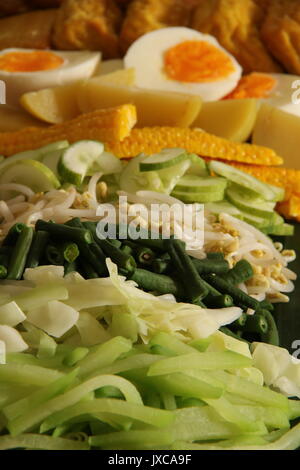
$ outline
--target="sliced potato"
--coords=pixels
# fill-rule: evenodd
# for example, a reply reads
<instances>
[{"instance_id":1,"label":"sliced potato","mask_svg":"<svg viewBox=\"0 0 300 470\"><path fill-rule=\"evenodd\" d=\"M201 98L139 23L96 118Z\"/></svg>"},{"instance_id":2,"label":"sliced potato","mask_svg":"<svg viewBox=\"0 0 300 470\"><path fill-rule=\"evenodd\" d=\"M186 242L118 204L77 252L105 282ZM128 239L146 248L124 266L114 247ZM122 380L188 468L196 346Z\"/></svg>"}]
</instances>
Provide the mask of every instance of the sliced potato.
<instances>
[{"instance_id":1,"label":"sliced potato","mask_svg":"<svg viewBox=\"0 0 300 470\"><path fill-rule=\"evenodd\" d=\"M0 132L10 132L17 131L24 128L29 127L42 127L47 125L34 118L29 114L21 109L16 109L11 107L7 105L0 105Z\"/></svg>"},{"instance_id":2,"label":"sliced potato","mask_svg":"<svg viewBox=\"0 0 300 470\"><path fill-rule=\"evenodd\" d=\"M89 112L97 109L106 108L128 103L133 103L137 109L138 121L137 123L138 127L151 126L168 126L189 127L193 122L200 111L202 103L201 98L197 96L178 93L153 90L140 89L136 87L121 86L110 83L99 82L99 79L92 79L82 84L78 94L78 105L82 112ZM102 78L109 77L107 75Z\"/></svg>"},{"instance_id":3,"label":"sliced potato","mask_svg":"<svg viewBox=\"0 0 300 470\"><path fill-rule=\"evenodd\" d=\"M23 108L28 111L31 115L45 122L53 124L58 124L77 117L81 112L77 103L77 96L82 82L77 82L72 84L39 90L40 91L26 93L21 97L20 102ZM122 84L131 85L134 83L135 76L134 69L127 69L125 70L121 70L90 79L100 83L109 83L118 85Z\"/></svg>"},{"instance_id":4,"label":"sliced potato","mask_svg":"<svg viewBox=\"0 0 300 470\"><path fill-rule=\"evenodd\" d=\"M52 88L43 89L35 92L30 92L25 94L21 97L20 102L24 109L25 109L35 117L48 123L60 123L74 118L80 114L80 111L77 105L76 98L76 94L79 88L79 82L71 84Z\"/></svg>"},{"instance_id":5,"label":"sliced potato","mask_svg":"<svg viewBox=\"0 0 300 470\"><path fill-rule=\"evenodd\" d=\"M284 160L285 166L300 170L300 159L299 155L300 141L300 117L286 112L271 106L267 104L263 104L260 109L254 129L252 142L256 144L268 147L276 151Z\"/></svg>"},{"instance_id":6,"label":"sliced potato","mask_svg":"<svg viewBox=\"0 0 300 470\"><path fill-rule=\"evenodd\" d=\"M259 107L257 100L253 99L235 99L231 100L227 100L203 103L202 109L192 126L201 128L210 133L236 142L245 142L250 136L254 127Z\"/></svg>"}]
</instances>

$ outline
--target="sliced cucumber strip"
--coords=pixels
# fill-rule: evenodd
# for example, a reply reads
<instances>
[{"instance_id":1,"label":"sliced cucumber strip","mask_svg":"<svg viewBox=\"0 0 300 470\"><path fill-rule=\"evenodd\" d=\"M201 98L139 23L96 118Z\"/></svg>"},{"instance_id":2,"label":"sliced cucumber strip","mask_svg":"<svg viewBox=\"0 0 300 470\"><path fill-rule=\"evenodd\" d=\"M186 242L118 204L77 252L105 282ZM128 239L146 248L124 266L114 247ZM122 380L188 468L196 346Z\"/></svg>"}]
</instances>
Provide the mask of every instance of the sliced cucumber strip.
<instances>
[{"instance_id":1,"label":"sliced cucumber strip","mask_svg":"<svg viewBox=\"0 0 300 470\"><path fill-rule=\"evenodd\" d=\"M210 170L218 175L222 176L235 183L255 193L256 193L257 197L263 198L267 201L276 201L278 196L275 192L270 185L264 183L252 176L229 165L216 161L211 161L209 165Z\"/></svg>"},{"instance_id":2,"label":"sliced cucumber strip","mask_svg":"<svg viewBox=\"0 0 300 470\"><path fill-rule=\"evenodd\" d=\"M227 201L221 201L223 202L213 203L207 203L205 207L207 210L216 215L218 215L222 213L225 213L236 217L241 215L241 211L238 208Z\"/></svg>"},{"instance_id":3,"label":"sliced cucumber strip","mask_svg":"<svg viewBox=\"0 0 300 470\"><path fill-rule=\"evenodd\" d=\"M200 177L193 175L188 175L186 174L180 178L175 188L175 191L196 193L224 191L227 185L227 179L220 177Z\"/></svg>"},{"instance_id":4,"label":"sliced cucumber strip","mask_svg":"<svg viewBox=\"0 0 300 470\"><path fill-rule=\"evenodd\" d=\"M191 162L190 166L186 173L187 174L191 174L199 176L208 176L209 174L208 169L206 163L202 158L195 154L188 154L188 156Z\"/></svg>"},{"instance_id":5,"label":"sliced cucumber strip","mask_svg":"<svg viewBox=\"0 0 300 470\"><path fill-rule=\"evenodd\" d=\"M280 236L293 236L294 234L294 226L290 224L284 223L283 224L275 226L271 228L262 231L269 235Z\"/></svg>"},{"instance_id":6,"label":"sliced cucumber strip","mask_svg":"<svg viewBox=\"0 0 300 470\"><path fill-rule=\"evenodd\" d=\"M166 169L160 170L156 172L161 181L161 191L165 193L170 194L171 192L176 186L185 173L187 172L190 166L190 160L186 159L175 165L171 167ZM146 173L141 173L144 174Z\"/></svg>"},{"instance_id":7,"label":"sliced cucumber strip","mask_svg":"<svg viewBox=\"0 0 300 470\"><path fill-rule=\"evenodd\" d=\"M269 226L270 224L270 220L263 217L261 217L242 211L241 210L240 215L239 215L234 216L236 217L251 225L252 225L258 229L262 230Z\"/></svg>"},{"instance_id":8,"label":"sliced cucumber strip","mask_svg":"<svg viewBox=\"0 0 300 470\"><path fill-rule=\"evenodd\" d=\"M51 152L68 147L69 143L65 141L59 141L39 148L39 149L21 152L4 159L4 160L0 162L0 174L9 166L13 163L22 160L28 159L33 160L42 161L45 156L50 152Z\"/></svg>"},{"instance_id":9,"label":"sliced cucumber strip","mask_svg":"<svg viewBox=\"0 0 300 470\"><path fill-rule=\"evenodd\" d=\"M140 163L144 161L148 157L144 154L140 154L139 156L133 158L127 163L122 172L120 176L120 189L127 192L131 193L135 193L140 190L149 189L149 178L153 177L158 174L154 172L140 173ZM157 175L158 180L158 186L161 182Z\"/></svg>"},{"instance_id":10,"label":"sliced cucumber strip","mask_svg":"<svg viewBox=\"0 0 300 470\"><path fill-rule=\"evenodd\" d=\"M87 175L87 176L91 176L96 173L98 172L102 172L105 174L112 174L121 172L123 167L122 164L121 160L111 153L103 151L98 159L94 162L92 164L90 168L88 168Z\"/></svg>"},{"instance_id":11,"label":"sliced cucumber strip","mask_svg":"<svg viewBox=\"0 0 300 470\"><path fill-rule=\"evenodd\" d=\"M52 171L46 166L40 162L35 160L26 159L17 161L8 167L6 169L0 176L0 184L15 183L24 185L30 187L35 192L44 192L52 189L56 189L60 187L60 182ZM4 199L10 197L12 191L1 191L0 197Z\"/></svg>"},{"instance_id":12,"label":"sliced cucumber strip","mask_svg":"<svg viewBox=\"0 0 300 470\"><path fill-rule=\"evenodd\" d=\"M254 199L247 197L242 191L240 192L234 189L228 188L226 192L226 196L229 201L234 205L243 211L250 214L264 218L270 221L273 221L275 212L274 211L275 203L271 202L266 202L260 198Z\"/></svg>"},{"instance_id":13,"label":"sliced cucumber strip","mask_svg":"<svg viewBox=\"0 0 300 470\"><path fill-rule=\"evenodd\" d=\"M41 162L45 165L57 176L58 176L58 163L62 155L63 151L64 150L55 150L48 153L43 157Z\"/></svg>"},{"instance_id":14,"label":"sliced cucumber strip","mask_svg":"<svg viewBox=\"0 0 300 470\"><path fill-rule=\"evenodd\" d=\"M80 185L86 175L88 170L91 166L100 156L104 150L104 146L101 142L89 140L82 140L84 141L79 141L73 144L64 151L58 163L58 172L63 181L71 183L75 185Z\"/></svg>"},{"instance_id":15,"label":"sliced cucumber strip","mask_svg":"<svg viewBox=\"0 0 300 470\"><path fill-rule=\"evenodd\" d=\"M187 203L202 203L215 202L222 201L224 198L224 191L220 191L204 193L194 193L186 192L174 191L170 194L174 197Z\"/></svg>"},{"instance_id":16,"label":"sliced cucumber strip","mask_svg":"<svg viewBox=\"0 0 300 470\"><path fill-rule=\"evenodd\" d=\"M184 160L188 159L188 155L185 150L178 148L174 148L170 149L165 149L158 153L147 157L144 161L140 163L140 172L155 171L165 169L173 166L178 164Z\"/></svg>"}]
</instances>

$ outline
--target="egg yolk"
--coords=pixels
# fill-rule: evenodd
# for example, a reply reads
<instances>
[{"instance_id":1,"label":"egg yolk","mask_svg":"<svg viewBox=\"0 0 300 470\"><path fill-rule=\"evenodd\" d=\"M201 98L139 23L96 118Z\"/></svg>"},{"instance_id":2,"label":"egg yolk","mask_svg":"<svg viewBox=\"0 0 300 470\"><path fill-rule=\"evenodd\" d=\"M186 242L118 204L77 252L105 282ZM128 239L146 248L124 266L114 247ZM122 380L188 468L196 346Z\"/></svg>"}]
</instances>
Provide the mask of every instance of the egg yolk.
<instances>
[{"instance_id":1,"label":"egg yolk","mask_svg":"<svg viewBox=\"0 0 300 470\"><path fill-rule=\"evenodd\" d=\"M234 65L230 58L221 50L208 42L200 40L183 41L167 50L164 55L164 66L165 72L169 79L185 82L199 83L215 81L228 76L235 71Z\"/></svg>"},{"instance_id":2,"label":"egg yolk","mask_svg":"<svg viewBox=\"0 0 300 470\"><path fill-rule=\"evenodd\" d=\"M266 74L258 73L252 73L241 78L236 88L229 94L223 99L234 99L257 98L263 98L267 97L274 88L278 82L271 76Z\"/></svg>"},{"instance_id":3,"label":"egg yolk","mask_svg":"<svg viewBox=\"0 0 300 470\"><path fill-rule=\"evenodd\" d=\"M58 68L63 64L64 60L60 57L53 53L48 51L42 51L26 52L16 51L14 52L10 52L0 55L0 70L8 72L31 72L52 70Z\"/></svg>"}]
</instances>

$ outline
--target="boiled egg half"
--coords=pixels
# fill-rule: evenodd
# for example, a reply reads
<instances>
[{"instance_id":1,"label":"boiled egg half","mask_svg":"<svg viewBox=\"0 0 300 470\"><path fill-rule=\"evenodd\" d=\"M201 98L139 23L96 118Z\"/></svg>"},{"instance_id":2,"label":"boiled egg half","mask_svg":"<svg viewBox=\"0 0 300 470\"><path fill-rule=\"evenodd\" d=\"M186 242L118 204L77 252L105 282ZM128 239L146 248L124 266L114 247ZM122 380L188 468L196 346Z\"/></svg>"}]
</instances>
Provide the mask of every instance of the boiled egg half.
<instances>
[{"instance_id":1,"label":"boiled egg half","mask_svg":"<svg viewBox=\"0 0 300 470\"><path fill-rule=\"evenodd\" d=\"M13 106L18 106L20 97L27 92L71 83L91 77L94 73L101 59L101 54L97 52L79 51L70 52L43 50L15 49L5 49L0 52L0 80L5 83L6 93L6 104Z\"/></svg>"},{"instance_id":2,"label":"boiled egg half","mask_svg":"<svg viewBox=\"0 0 300 470\"><path fill-rule=\"evenodd\" d=\"M136 87L179 92L198 95L205 101L212 101L220 99L233 90L236 86L242 74L242 69L234 57L225 50L213 36L207 35L185 27L168 27L147 33L134 42L128 50L124 58L125 68L134 68L136 73Z\"/></svg>"}]
</instances>

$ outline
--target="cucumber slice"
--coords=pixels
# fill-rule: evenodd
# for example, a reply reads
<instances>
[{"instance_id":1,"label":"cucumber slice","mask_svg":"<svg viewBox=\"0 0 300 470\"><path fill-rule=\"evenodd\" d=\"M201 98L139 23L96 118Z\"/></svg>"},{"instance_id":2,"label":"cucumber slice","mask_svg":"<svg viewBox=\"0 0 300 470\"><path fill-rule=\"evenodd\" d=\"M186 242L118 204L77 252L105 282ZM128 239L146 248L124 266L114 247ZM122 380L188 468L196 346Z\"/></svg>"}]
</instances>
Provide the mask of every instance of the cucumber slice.
<instances>
[{"instance_id":1,"label":"cucumber slice","mask_svg":"<svg viewBox=\"0 0 300 470\"><path fill-rule=\"evenodd\" d=\"M136 157L132 158L126 165L123 170L120 176L120 189L127 192L131 193L135 193L140 190L144 190L149 188L149 176L151 179L152 173L157 174L154 172L140 173L140 163L144 161L148 157L144 154L141 154Z\"/></svg>"},{"instance_id":2,"label":"cucumber slice","mask_svg":"<svg viewBox=\"0 0 300 470\"><path fill-rule=\"evenodd\" d=\"M48 153L42 158L41 162L45 165L57 176L58 176L58 163L62 155L63 151L64 150L55 150Z\"/></svg>"},{"instance_id":3,"label":"cucumber slice","mask_svg":"<svg viewBox=\"0 0 300 470\"><path fill-rule=\"evenodd\" d=\"M195 154L188 154L188 156L191 162L190 166L186 173L186 174L190 174L200 176L208 176L209 174L208 169L206 163L202 158Z\"/></svg>"},{"instance_id":4,"label":"cucumber slice","mask_svg":"<svg viewBox=\"0 0 300 470\"><path fill-rule=\"evenodd\" d=\"M255 199L247 197L244 193L237 190L231 189L233 188L228 188L226 192L226 196L229 201L230 202L241 210L252 215L261 217L273 222L275 215L274 217L275 212L274 211L275 203L271 202L266 202L260 198Z\"/></svg>"},{"instance_id":5,"label":"cucumber slice","mask_svg":"<svg viewBox=\"0 0 300 470\"><path fill-rule=\"evenodd\" d=\"M231 166L218 161L213 161L209 163L209 169L216 174L224 177L240 186L241 186L247 190L249 190L253 193L256 193L256 197L264 198L267 201L277 201L278 195L278 191L275 192L272 187L272 186L262 182L256 178L250 175Z\"/></svg>"},{"instance_id":6,"label":"cucumber slice","mask_svg":"<svg viewBox=\"0 0 300 470\"><path fill-rule=\"evenodd\" d=\"M140 165L140 172L155 171L165 169L176 165L180 163L184 160L188 159L188 155L185 150L178 148L174 148L170 149L165 149L158 153L147 157Z\"/></svg>"},{"instance_id":7,"label":"cucumber slice","mask_svg":"<svg viewBox=\"0 0 300 470\"><path fill-rule=\"evenodd\" d=\"M270 222L270 220L263 217L256 216L243 211L241 211L240 214L235 216L236 217L251 225L260 230L262 230L269 226Z\"/></svg>"},{"instance_id":8,"label":"cucumber slice","mask_svg":"<svg viewBox=\"0 0 300 470\"><path fill-rule=\"evenodd\" d=\"M59 141L40 148L39 149L21 152L4 159L5 160L0 162L0 174L9 166L11 166L11 164L21 160L29 159L32 160L42 161L45 156L49 153L55 151L66 148L70 144L65 140L63 141Z\"/></svg>"},{"instance_id":9,"label":"cucumber slice","mask_svg":"<svg viewBox=\"0 0 300 470\"><path fill-rule=\"evenodd\" d=\"M91 166L88 170L87 172L87 176L94 176L92 175L98 172L102 172L107 175L121 172L123 167L122 164L121 160L111 153L104 151L103 151L99 158L94 162L93 162Z\"/></svg>"},{"instance_id":10,"label":"cucumber slice","mask_svg":"<svg viewBox=\"0 0 300 470\"><path fill-rule=\"evenodd\" d=\"M84 179L88 170L91 166L100 156L104 150L104 146L101 142L89 140L82 140L73 144L64 151L58 163L58 171L60 176L64 182L68 182L79 186Z\"/></svg>"},{"instance_id":11,"label":"cucumber slice","mask_svg":"<svg viewBox=\"0 0 300 470\"><path fill-rule=\"evenodd\" d=\"M237 217L242 215L240 210L238 208L227 201L220 201L222 202L214 203L208 203L205 205L205 209L214 214L217 215L224 213Z\"/></svg>"},{"instance_id":12,"label":"cucumber slice","mask_svg":"<svg viewBox=\"0 0 300 470\"><path fill-rule=\"evenodd\" d=\"M190 167L190 160L186 159L175 165L169 168L157 171L157 174L161 181L161 191L169 195L176 186L180 180Z\"/></svg>"},{"instance_id":13,"label":"cucumber slice","mask_svg":"<svg viewBox=\"0 0 300 470\"><path fill-rule=\"evenodd\" d=\"M186 174L180 178L175 188L175 191L196 193L211 192L224 191L227 185L227 181L225 178L217 177L200 177L193 175L188 175Z\"/></svg>"},{"instance_id":14,"label":"cucumber slice","mask_svg":"<svg viewBox=\"0 0 300 470\"><path fill-rule=\"evenodd\" d=\"M215 192L199 193L194 193L178 191L176 190L171 193L172 196L186 203L202 203L215 202L222 201L224 198L224 192L225 191L221 190Z\"/></svg>"},{"instance_id":15,"label":"cucumber slice","mask_svg":"<svg viewBox=\"0 0 300 470\"><path fill-rule=\"evenodd\" d=\"M30 187L35 192L44 192L53 189L58 189L60 186L60 182L52 171L46 166L40 162L35 160L26 159L24 160L17 161L8 167L2 173L0 176L0 184L15 183L24 185ZM15 193L11 191L1 191L0 196L3 199L10 197Z\"/></svg>"},{"instance_id":16,"label":"cucumber slice","mask_svg":"<svg viewBox=\"0 0 300 470\"><path fill-rule=\"evenodd\" d=\"M275 226L271 228L262 231L269 235L280 236L293 236L294 234L294 226L290 224L284 223L283 224Z\"/></svg>"}]
</instances>

